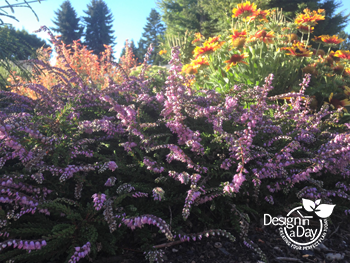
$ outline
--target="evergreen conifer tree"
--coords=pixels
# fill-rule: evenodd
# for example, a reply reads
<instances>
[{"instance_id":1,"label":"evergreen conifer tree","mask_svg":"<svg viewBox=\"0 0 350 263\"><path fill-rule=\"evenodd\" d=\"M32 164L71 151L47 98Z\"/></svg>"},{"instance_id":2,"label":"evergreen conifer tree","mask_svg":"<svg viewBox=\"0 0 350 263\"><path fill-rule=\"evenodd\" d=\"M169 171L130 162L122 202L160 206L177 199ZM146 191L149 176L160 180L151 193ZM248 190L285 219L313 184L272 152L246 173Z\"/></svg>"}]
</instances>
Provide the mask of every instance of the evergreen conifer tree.
<instances>
[{"instance_id":1,"label":"evergreen conifer tree","mask_svg":"<svg viewBox=\"0 0 350 263\"><path fill-rule=\"evenodd\" d=\"M59 10L55 12L56 17L55 21L51 21L58 27L54 28L50 28L54 31L57 32L61 35L61 40L66 44L72 44L73 40L77 40L81 38L82 36L83 31L83 27L78 24L80 20L77 16L76 12L73 8L69 0L65 0L61 5Z\"/></svg>"},{"instance_id":2,"label":"evergreen conifer tree","mask_svg":"<svg viewBox=\"0 0 350 263\"><path fill-rule=\"evenodd\" d=\"M91 50L93 50L93 53L98 55L105 50L104 45L109 45L114 46L115 37L113 35L114 31L111 30L113 21L113 16L110 11L106 4L103 0L91 0L90 4L87 5L88 10L83 12L88 16L83 17L86 28L84 33L85 41L85 45Z\"/></svg>"},{"instance_id":3,"label":"evergreen conifer tree","mask_svg":"<svg viewBox=\"0 0 350 263\"><path fill-rule=\"evenodd\" d=\"M140 42L142 46L141 48L139 45L139 50L138 55L140 55L144 56L147 50L151 43L153 44L153 50L148 63L152 63L153 65L157 65L164 60L160 57L159 53L160 49L159 44L159 40L164 34L165 28L161 22L161 17L159 13L154 9L152 9L148 18L147 17L147 22L145 27L142 29L144 29L144 33L142 35L143 42ZM143 54L140 53L142 52Z\"/></svg>"}]
</instances>

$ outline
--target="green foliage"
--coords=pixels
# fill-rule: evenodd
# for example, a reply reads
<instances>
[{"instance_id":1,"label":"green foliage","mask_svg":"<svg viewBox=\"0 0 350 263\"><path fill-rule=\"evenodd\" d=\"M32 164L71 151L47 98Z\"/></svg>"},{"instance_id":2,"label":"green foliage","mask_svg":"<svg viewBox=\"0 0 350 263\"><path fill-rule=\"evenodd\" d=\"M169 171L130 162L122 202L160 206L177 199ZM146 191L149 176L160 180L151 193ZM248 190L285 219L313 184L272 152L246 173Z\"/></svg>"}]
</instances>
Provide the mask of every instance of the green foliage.
<instances>
[{"instance_id":1,"label":"green foliage","mask_svg":"<svg viewBox=\"0 0 350 263\"><path fill-rule=\"evenodd\" d=\"M150 57L149 62L149 63L153 65L157 65L160 63L164 64L164 61L160 55L159 56L160 46L159 39L164 35L164 31L165 29L160 19L161 18L159 13L154 9L152 9L150 13L149 17L147 17L147 22L144 28L143 27L144 31L142 34L142 46L140 46L141 50L143 48L148 48L151 43L153 44L153 50ZM142 55L144 56L146 52Z\"/></svg>"},{"instance_id":2,"label":"green foliage","mask_svg":"<svg viewBox=\"0 0 350 263\"><path fill-rule=\"evenodd\" d=\"M66 44L72 44L74 40L79 40L82 36L83 30L84 28L78 24L80 20L77 16L76 12L72 6L69 0L65 0L61 5L59 10L55 11L55 13L56 17L54 21L51 21L58 27L54 28L50 28L55 32L57 32L61 35L60 39Z\"/></svg>"}]
</instances>

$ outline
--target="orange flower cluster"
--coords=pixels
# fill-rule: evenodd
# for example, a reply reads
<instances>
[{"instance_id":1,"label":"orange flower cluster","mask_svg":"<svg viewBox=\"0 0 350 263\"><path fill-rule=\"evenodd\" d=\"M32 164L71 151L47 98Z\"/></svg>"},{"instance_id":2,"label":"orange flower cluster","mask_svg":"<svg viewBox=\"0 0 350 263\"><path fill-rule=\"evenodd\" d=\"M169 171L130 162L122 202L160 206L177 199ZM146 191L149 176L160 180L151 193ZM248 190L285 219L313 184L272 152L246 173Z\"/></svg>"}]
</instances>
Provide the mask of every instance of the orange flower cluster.
<instances>
[{"instance_id":1,"label":"orange flower cluster","mask_svg":"<svg viewBox=\"0 0 350 263\"><path fill-rule=\"evenodd\" d=\"M192 60L190 64L185 64L182 70L182 71L187 73L188 74L196 74L198 73L198 69L208 66L209 66L209 63L205 57L201 56L200 56L193 60Z\"/></svg>"},{"instance_id":2,"label":"orange flower cluster","mask_svg":"<svg viewBox=\"0 0 350 263\"><path fill-rule=\"evenodd\" d=\"M241 16L243 21L251 21L257 19L267 21L267 16L271 14L268 10L264 10L258 9L257 8L256 4L252 3L251 5L250 1L247 1L247 2L236 5L238 6L232 10L233 14L232 17L239 17Z\"/></svg>"},{"instance_id":3,"label":"orange flower cluster","mask_svg":"<svg viewBox=\"0 0 350 263\"><path fill-rule=\"evenodd\" d=\"M317 10L319 11L312 11L311 13L310 9L307 8L303 10L304 14L301 14L297 16L295 20L295 24L299 25L308 26L314 26L319 23L316 21L325 20L325 11L322 9Z\"/></svg>"},{"instance_id":4,"label":"orange flower cluster","mask_svg":"<svg viewBox=\"0 0 350 263\"><path fill-rule=\"evenodd\" d=\"M224 63L228 63L227 68L226 66L226 71L228 71L232 66L236 66L239 63L247 64L248 63L242 60L247 57L248 57L248 54L245 54L245 53L241 55L237 54L233 54L229 60L225 61L224 62Z\"/></svg>"},{"instance_id":5,"label":"orange flower cluster","mask_svg":"<svg viewBox=\"0 0 350 263\"><path fill-rule=\"evenodd\" d=\"M160 50L159 55L162 55L167 53L167 50Z\"/></svg>"},{"instance_id":6,"label":"orange flower cluster","mask_svg":"<svg viewBox=\"0 0 350 263\"><path fill-rule=\"evenodd\" d=\"M337 35L330 36L328 35L323 35L319 36L319 37L323 43L336 45L341 43L346 40L340 38L339 39Z\"/></svg>"},{"instance_id":7,"label":"orange flower cluster","mask_svg":"<svg viewBox=\"0 0 350 263\"><path fill-rule=\"evenodd\" d=\"M105 51L98 56L94 54L84 46L82 46L79 41L74 41L72 45L65 45L63 42L59 47L62 51L65 59L58 57L56 61L55 68L66 70L72 69L87 83L91 83L104 90L109 84L111 79L117 83L124 80L121 74L121 70L112 63L112 47L105 45ZM53 86L64 82L62 78L57 77L57 74L51 74L49 69L39 66L41 71L36 73L30 82L34 84L39 84L49 89ZM126 54L121 58L119 63L125 74L129 74L132 68L137 66L137 63L127 41L126 42ZM12 91L22 95L25 95L33 99L37 99L37 94L22 85L19 87L13 88ZM41 49L39 59L48 62L50 49ZM10 78L9 82L13 85L26 82L17 75L15 78Z\"/></svg>"},{"instance_id":8,"label":"orange flower cluster","mask_svg":"<svg viewBox=\"0 0 350 263\"><path fill-rule=\"evenodd\" d=\"M290 55L298 57L312 57L310 56L314 53L312 51L308 50L309 45L306 49L304 46L301 42L294 42L292 46L293 47L283 47L280 49L290 52L285 54Z\"/></svg>"},{"instance_id":9,"label":"orange flower cluster","mask_svg":"<svg viewBox=\"0 0 350 263\"><path fill-rule=\"evenodd\" d=\"M195 45L201 42L204 37L200 34L202 33L196 33L194 34L196 38L191 42L194 46Z\"/></svg>"},{"instance_id":10,"label":"orange flower cluster","mask_svg":"<svg viewBox=\"0 0 350 263\"><path fill-rule=\"evenodd\" d=\"M204 42L202 47L196 47L193 52L195 58L199 58L198 57L203 55L212 53L221 47L221 46L226 42L222 41L220 43L219 38L221 36L217 36L219 37L210 38L205 42Z\"/></svg>"},{"instance_id":11,"label":"orange flower cluster","mask_svg":"<svg viewBox=\"0 0 350 263\"><path fill-rule=\"evenodd\" d=\"M275 42L273 40L274 36L274 32L268 32L268 33L264 30L260 30L256 32L255 35L250 38L250 41L254 41L259 40L263 41L266 44L271 44Z\"/></svg>"},{"instance_id":12,"label":"orange flower cluster","mask_svg":"<svg viewBox=\"0 0 350 263\"><path fill-rule=\"evenodd\" d=\"M336 57L350 60L350 51L348 50L344 51L346 50L338 50L334 53L334 57Z\"/></svg>"}]
</instances>

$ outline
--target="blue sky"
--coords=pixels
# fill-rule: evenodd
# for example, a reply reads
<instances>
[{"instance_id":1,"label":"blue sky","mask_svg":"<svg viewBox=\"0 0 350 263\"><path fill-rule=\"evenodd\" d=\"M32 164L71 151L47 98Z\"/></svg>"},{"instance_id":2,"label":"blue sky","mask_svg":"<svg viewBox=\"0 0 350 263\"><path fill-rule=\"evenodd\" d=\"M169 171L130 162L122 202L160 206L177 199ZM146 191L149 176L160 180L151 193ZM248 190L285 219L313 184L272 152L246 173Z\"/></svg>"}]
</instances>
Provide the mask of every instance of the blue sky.
<instances>
[{"instance_id":1,"label":"blue sky","mask_svg":"<svg viewBox=\"0 0 350 263\"><path fill-rule=\"evenodd\" d=\"M123 47L126 39L133 39L137 45L137 43L143 32L143 27L146 25L147 19L153 7L159 12L160 12L156 5L156 0L104 0L108 7L112 12L114 19L113 28L116 39L117 45L114 47L115 55L118 58ZM25 28L29 33L38 29L41 25L45 25L48 27L55 27L51 20L56 18L54 12L57 11L64 0L47 0L37 4L37 2L30 4L38 16L40 21L38 23L35 16L29 8L16 8L14 15L19 21L19 23L12 19L2 18L5 23L12 23L12 25L19 29ZM85 16L84 10L87 10L87 5L91 0L71 0L71 4L77 13L78 17ZM350 13L350 1L346 0L338 1L335 2L341 2L343 6L336 11L339 12L344 11L343 15ZM38 36L44 39L48 39L47 34L45 33L39 33ZM350 33L350 24L345 29L346 33ZM0 0L0 6L4 6L6 5L5 1ZM9 3L16 3L16 0L8 0ZM18 0L18 2L22 2L22 0Z\"/></svg>"},{"instance_id":2,"label":"blue sky","mask_svg":"<svg viewBox=\"0 0 350 263\"><path fill-rule=\"evenodd\" d=\"M133 39L136 45L144 31L143 28L147 22L147 18L153 8L160 12L156 5L155 0L105 0L105 2L112 13L114 18L113 29L117 44L114 48L115 56L119 57L125 41L127 39ZM45 25L48 27L56 27L52 22L56 17L55 13L60 7L64 0L47 0L40 3L36 2L30 4L40 19L37 23L36 17L29 8L14 8L15 13L13 14L20 22L16 22L15 20L2 17L3 23L10 23L15 27L19 29L23 28L29 32L35 31L40 28L40 26ZM70 0L71 3L76 12L78 17L86 16L83 11L87 11L87 5L92 1L88 0ZM37 33L38 36L44 39L48 39L47 34L45 33ZM0 5L5 6L6 5L5 1L0 0ZM16 3L16 0L8 0L9 3ZM11 10L6 9L8 13ZM22 2L22 0L18 0L18 2Z\"/></svg>"}]
</instances>

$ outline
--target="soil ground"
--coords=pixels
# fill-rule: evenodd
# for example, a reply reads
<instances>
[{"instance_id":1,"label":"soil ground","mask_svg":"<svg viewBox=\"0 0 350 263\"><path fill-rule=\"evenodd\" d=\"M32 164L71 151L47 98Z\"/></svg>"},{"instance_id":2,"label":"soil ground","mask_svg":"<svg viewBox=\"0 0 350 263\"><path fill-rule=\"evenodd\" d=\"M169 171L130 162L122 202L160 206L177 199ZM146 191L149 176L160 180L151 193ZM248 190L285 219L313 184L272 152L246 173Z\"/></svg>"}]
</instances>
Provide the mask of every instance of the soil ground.
<instances>
[{"instance_id":1,"label":"soil ground","mask_svg":"<svg viewBox=\"0 0 350 263\"><path fill-rule=\"evenodd\" d=\"M307 262L328 263L335 262L350 263L350 221L348 217L332 216L333 220L333 224L329 224L328 233L322 245L312 250L302 251L296 250L291 248L283 241L278 232L277 227L273 226L262 227L259 222L251 223L250 226L248 236L264 252L270 263L285 262ZM186 242L168 247L164 249L165 252L164 263L252 263L262 262L257 253L251 249L247 248L239 238L233 243L222 237L217 236L208 238L204 237L201 241L195 241ZM93 263L113 263L117 262L124 263L148 263L142 252L131 248L125 248L126 253L123 255L97 260ZM337 255L341 259L335 259Z\"/></svg>"}]
</instances>

